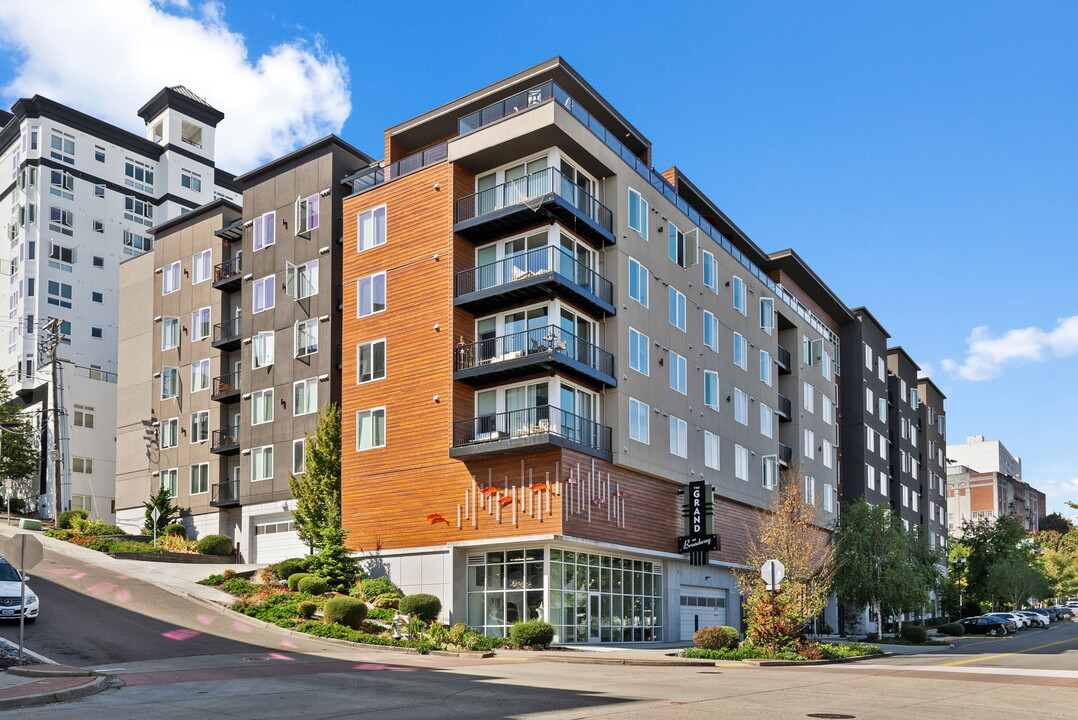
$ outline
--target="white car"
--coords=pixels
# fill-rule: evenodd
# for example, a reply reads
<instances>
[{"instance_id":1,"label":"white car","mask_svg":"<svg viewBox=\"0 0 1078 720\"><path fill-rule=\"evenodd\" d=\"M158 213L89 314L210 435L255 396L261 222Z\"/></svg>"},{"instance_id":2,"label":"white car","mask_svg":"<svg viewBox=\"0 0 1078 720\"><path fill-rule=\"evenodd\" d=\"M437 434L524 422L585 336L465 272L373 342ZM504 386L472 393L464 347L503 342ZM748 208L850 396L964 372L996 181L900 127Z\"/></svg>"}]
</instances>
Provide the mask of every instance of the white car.
<instances>
[{"instance_id":1,"label":"white car","mask_svg":"<svg viewBox=\"0 0 1078 720\"><path fill-rule=\"evenodd\" d=\"M1033 626L1040 627L1048 627L1052 621L1047 615L1031 610L1023 610L1016 613L1031 620Z\"/></svg>"},{"instance_id":2,"label":"white car","mask_svg":"<svg viewBox=\"0 0 1078 720\"><path fill-rule=\"evenodd\" d=\"M17 619L25 613L25 622L34 623L38 617L40 604L37 596L27 584L23 601L20 601L20 592L22 585L22 579L18 571L6 560L0 558L0 620Z\"/></svg>"},{"instance_id":3,"label":"white car","mask_svg":"<svg viewBox=\"0 0 1078 720\"><path fill-rule=\"evenodd\" d=\"M1018 630L1029 628L1032 623L1030 618L1014 612L999 612L993 614L1000 615L1012 618L1018 626Z\"/></svg>"}]
</instances>

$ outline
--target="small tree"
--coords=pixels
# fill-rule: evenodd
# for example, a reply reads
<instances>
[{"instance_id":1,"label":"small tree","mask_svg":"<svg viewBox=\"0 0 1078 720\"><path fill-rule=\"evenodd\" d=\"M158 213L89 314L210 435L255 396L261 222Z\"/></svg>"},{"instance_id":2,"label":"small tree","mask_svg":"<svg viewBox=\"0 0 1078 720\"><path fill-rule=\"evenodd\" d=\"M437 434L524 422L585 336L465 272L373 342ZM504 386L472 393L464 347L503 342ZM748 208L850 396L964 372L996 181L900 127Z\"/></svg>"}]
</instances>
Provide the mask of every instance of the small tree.
<instances>
[{"instance_id":1,"label":"small tree","mask_svg":"<svg viewBox=\"0 0 1078 720\"><path fill-rule=\"evenodd\" d=\"M1004 558L990 566L987 576L987 587L991 590L993 600L997 603L1014 610L1031 599L1039 599L1048 593L1048 584L1042 571L1037 563L1030 563L1019 557L1012 556Z\"/></svg>"},{"instance_id":2,"label":"small tree","mask_svg":"<svg viewBox=\"0 0 1078 720\"><path fill-rule=\"evenodd\" d=\"M298 505L292 512L298 535L312 551L323 549L331 539L328 535L336 536L341 531L341 416L339 407L334 402L325 406L319 416L314 435L307 435L305 446L305 472L300 475L289 474L289 488ZM343 534L339 540L343 547Z\"/></svg>"},{"instance_id":3,"label":"small tree","mask_svg":"<svg viewBox=\"0 0 1078 720\"><path fill-rule=\"evenodd\" d=\"M173 505L171 501L171 496L167 487L162 484L144 505L145 511L145 518L143 530L145 534L154 534L155 525L152 514L155 507L160 513L156 522L156 531L158 535L163 535L166 527L174 522L179 512L179 508Z\"/></svg>"},{"instance_id":4,"label":"small tree","mask_svg":"<svg viewBox=\"0 0 1078 720\"><path fill-rule=\"evenodd\" d=\"M1051 531L1065 534L1069 532L1073 526L1071 522L1059 513L1055 512L1047 515L1039 521L1037 530L1042 531Z\"/></svg>"},{"instance_id":5,"label":"small tree","mask_svg":"<svg viewBox=\"0 0 1078 720\"><path fill-rule=\"evenodd\" d=\"M0 477L9 478L13 481L13 496L28 499L33 488L31 480L39 472L40 450L40 440L33 425L20 411L20 407L11 394L10 389L5 376L0 376Z\"/></svg>"}]
</instances>

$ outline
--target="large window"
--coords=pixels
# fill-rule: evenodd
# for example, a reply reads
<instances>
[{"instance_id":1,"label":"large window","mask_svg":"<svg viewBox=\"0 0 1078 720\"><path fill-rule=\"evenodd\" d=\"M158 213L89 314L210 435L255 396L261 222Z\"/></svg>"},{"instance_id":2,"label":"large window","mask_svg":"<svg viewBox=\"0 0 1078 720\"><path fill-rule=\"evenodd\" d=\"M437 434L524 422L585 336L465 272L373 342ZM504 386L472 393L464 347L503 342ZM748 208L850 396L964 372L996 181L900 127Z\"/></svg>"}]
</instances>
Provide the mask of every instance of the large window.
<instances>
[{"instance_id":1,"label":"large window","mask_svg":"<svg viewBox=\"0 0 1078 720\"><path fill-rule=\"evenodd\" d=\"M69 172L58 170L50 170L50 193L64 199L73 200L74 177Z\"/></svg>"},{"instance_id":2,"label":"large window","mask_svg":"<svg viewBox=\"0 0 1078 720\"><path fill-rule=\"evenodd\" d=\"M713 254L705 250L702 254L703 256L702 268L704 285L709 288L712 292L718 293L718 264Z\"/></svg>"},{"instance_id":3,"label":"large window","mask_svg":"<svg viewBox=\"0 0 1078 720\"><path fill-rule=\"evenodd\" d=\"M209 491L209 463L202 463L190 466L190 495L206 493Z\"/></svg>"},{"instance_id":4,"label":"large window","mask_svg":"<svg viewBox=\"0 0 1078 720\"><path fill-rule=\"evenodd\" d=\"M255 369L272 365L274 362L274 332L270 331L259 332L253 339L252 365Z\"/></svg>"},{"instance_id":5,"label":"large window","mask_svg":"<svg viewBox=\"0 0 1078 720\"><path fill-rule=\"evenodd\" d=\"M275 307L275 279L273 275L254 280L253 291L253 313L258 313Z\"/></svg>"},{"instance_id":6,"label":"large window","mask_svg":"<svg viewBox=\"0 0 1078 720\"><path fill-rule=\"evenodd\" d=\"M641 333L631 326L629 330L630 346L629 364L631 368L645 375L649 375L649 340L648 336Z\"/></svg>"},{"instance_id":7,"label":"large window","mask_svg":"<svg viewBox=\"0 0 1078 720\"><path fill-rule=\"evenodd\" d=\"M649 445L650 440L649 433L649 413L650 409L648 405L631 397L629 401L630 439Z\"/></svg>"},{"instance_id":8,"label":"large window","mask_svg":"<svg viewBox=\"0 0 1078 720\"><path fill-rule=\"evenodd\" d=\"M734 452L735 466L734 474L737 479L748 481L749 477L748 464L749 466L749 452L748 448L735 444Z\"/></svg>"},{"instance_id":9,"label":"large window","mask_svg":"<svg viewBox=\"0 0 1078 720\"><path fill-rule=\"evenodd\" d=\"M275 244L275 212L270 212L254 219L253 224L253 249L257 251L269 246Z\"/></svg>"},{"instance_id":10,"label":"large window","mask_svg":"<svg viewBox=\"0 0 1078 720\"><path fill-rule=\"evenodd\" d=\"M295 206L295 229L296 235L309 235L310 231L319 227L319 195L315 194L304 198L297 198Z\"/></svg>"},{"instance_id":11,"label":"large window","mask_svg":"<svg viewBox=\"0 0 1078 720\"><path fill-rule=\"evenodd\" d=\"M197 284L210 279L212 272L212 250L208 249L194 254L192 260L192 284Z\"/></svg>"},{"instance_id":12,"label":"large window","mask_svg":"<svg viewBox=\"0 0 1078 720\"><path fill-rule=\"evenodd\" d=\"M177 497L178 491L178 468L172 468L170 469L162 470L160 474L160 486L167 489L169 496L173 498Z\"/></svg>"},{"instance_id":13,"label":"large window","mask_svg":"<svg viewBox=\"0 0 1078 720\"><path fill-rule=\"evenodd\" d=\"M357 411L356 416L356 423L357 451L360 451L383 447L386 445L386 411L384 407Z\"/></svg>"},{"instance_id":14,"label":"large window","mask_svg":"<svg viewBox=\"0 0 1078 720\"><path fill-rule=\"evenodd\" d=\"M191 341L198 341L209 337L211 326L211 311L210 307L205 307L193 312L191 320Z\"/></svg>"},{"instance_id":15,"label":"large window","mask_svg":"<svg viewBox=\"0 0 1078 720\"><path fill-rule=\"evenodd\" d=\"M274 418L274 389L271 388L253 392L251 398L251 425L257 425L272 422Z\"/></svg>"},{"instance_id":16,"label":"large window","mask_svg":"<svg viewBox=\"0 0 1078 720\"><path fill-rule=\"evenodd\" d=\"M65 283L49 280L47 284L47 303L65 308L72 308L73 287ZM29 291L27 295L33 295Z\"/></svg>"},{"instance_id":17,"label":"large window","mask_svg":"<svg viewBox=\"0 0 1078 720\"><path fill-rule=\"evenodd\" d=\"M160 449L166 449L173 448L178 446L179 430L178 418L171 418L162 421L160 425Z\"/></svg>"},{"instance_id":18,"label":"large window","mask_svg":"<svg viewBox=\"0 0 1078 720\"><path fill-rule=\"evenodd\" d=\"M747 315L747 310L746 287L744 281L735 275L732 279L732 299L733 307L743 315Z\"/></svg>"},{"instance_id":19,"label":"large window","mask_svg":"<svg viewBox=\"0 0 1078 720\"><path fill-rule=\"evenodd\" d=\"M175 367L163 367L161 375L161 400L178 397L179 393L179 369Z\"/></svg>"},{"instance_id":20,"label":"large window","mask_svg":"<svg viewBox=\"0 0 1078 720\"><path fill-rule=\"evenodd\" d=\"M636 231L644 239L648 239L648 229L647 220L648 204L636 190L629 188L628 193L629 226Z\"/></svg>"},{"instance_id":21,"label":"large window","mask_svg":"<svg viewBox=\"0 0 1078 720\"><path fill-rule=\"evenodd\" d=\"M145 201L125 195L124 218L131 221L150 227L154 226L153 217L153 206Z\"/></svg>"},{"instance_id":22,"label":"large window","mask_svg":"<svg viewBox=\"0 0 1078 720\"><path fill-rule=\"evenodd\" d=\"M703 339L704 345L717 352L719 351L718 339L719 327L719 323L717 317L709 311L704 310L703 313Z\"/></svg>"},{"instance_id":23,"label":"large window","mask_svg":"<svg viewBox=\"0 0 1078 720\"><path fill-rule=\"evenodd\" d=\"M190 443L196 443L206 442L209 438L209 411L192 412L191 419L191 432Z\"/></svg>"},{"instance_id":24,"label":"large window","mask_svg":"<svg viewBox=\"0 0 1078 720\"><path fill-rule=\"evenodd\" d=\"M183 167L181 170L181 186L196 192L201 192L202 188L202 179L200 174Z\"/></svg>"},{"instance_id":25,"label":"large window","mask_svg":"<svg viewBox=\"0 0 1078 720\"><path fill-rule=\"evenodd\" d=\"M318 406L318 382L317 377L294 382L293 412L294 416L306 415L317 412Z\"/></svg>"},{"instance_id":26,"label":"large window","mask_svg":"<svg viewBox=\"0 0 1078 720\"><path fill-rule=\"evenodd\" d=\"M748 395L742 390L735 387L734 394L734 416L736 421L743 425L748 425Z\"/></svg>"},{"instance_id":27,"label":"large window","mask_svg":"<svg viewBox=\"0 0 1078 720\"><path fill-rule=\"evenodd\" d=\"M94 428L95 408L90 406L75 404L73 414L74 418L73 422L76 427Z\"/></svg>"},{"instance_id":28,"label":"large window","mask_svg":"<svg viewBox=\"0 0 1078 720\"><path fill-rule=\"evenodd\" d=\"M772 410L767 404L762 403L759 405L760 419L760 430L761 434L768 438L773 438L774 414Z\"/></svg>"},{"instance_id":29,"label":"large window","mask_svg":"<svg viewBox=\"0 0 1078 720\"><path fill-rule=\"evenodd\" d=\"M260 481L272 479L273 475L274 449L272 445L252 449L251 458L251 466L252 470L251 477L251 481Z\"/></svg>"},{"instance_id":30,"label":"large window","mask_svg":"<svg viewBox=\"0 0 1078 720\"><path fill-rule=\"evenodd\" d=\"M124 184L137 190L148 193L153 193L154 176L154 170L147 164L129 157L125 159Z\"/></svg>"},{"instance_id":31,"label":"large window","mask_svg":"<svg viewBox=\"0 0 1078 720\"><path fill-rule=\"evenodd\" d=\"M719 410L719 372L707 370L704 374L704 402L706 406L714 410Z\"/></svg>"},{"instance_id":32,"label":"large window","mask_svg":"<svg viewBox=\"0 0 1078 720\"><path fill-rule=\"evenodd\" d=\"M304 299L315 295L319 292L318 260L316 259L300 265L296 265L286 262L286 294L296 299Z\"/></svg>"},{"instance_id":33,"label":"large window","mask_svg":"<svg viewBox=\"0 0 1078 720\"><path fill-rule=\"evenodd\" d=\"M687 394L687 359L671 350L669 360L669 374L670 388L682 394Z\"/></svg>"},{"instance_id":34,"label":"large window","mask_svg":"<svg viewBox=\"0 0 1078 720\"><path fill-rule=\"evenodd\" d=\"M669 416L670 446L670 452L678 457L687 458L687 422L674 416Z\"/></svg>"},{"instance_id":35,"label":"large window","mask_svg":"<svg viewBox=\"0 0 1078 720\"><path fill-rule=\"evenodd\" d=\"M674 223L668 223L668 255L669 259L685 269L696 264L697 260L697 231L694 229L688 232L682 232Z\"/></svg>"},{"instance_id":36,"label":"large window","mask_svg":"<svg viewBox=\"0 0 1078 720\"><path fill-rule=\"evenodd\" d=\"M629 296L647 308L649 303L648 296L648 270L636 260L630 257L629 260Z\"/></svg>"},{"instance_id":37,"label":"large window","mask_svg":"<svg viewBox=\"0 0 1078 720\"><path fill-rule=\"evenodd\" d=\"M163 277L162 282L162 295L172 294L180 289L180 279L181 265L179 260L163 267L162 273Z\"/></svg>"},{"instance_id":38,"label":"large window","mask_svg":"<svg viewBox=\"0 0 1078 720\"><path fill-rule=\"evenodd\" d=\"M210 384L210 359L209 358L193 361L191 365L191 385L190 392L196 392L208 389Z\"/></svg>"},{"instance_id":39,"label":"large window","mask_svg":"<svg viewBox=\"0 0 1078 720\"><path fill-rule=\"evenodd\" d=\"M386 307L386 273L380 273L361 278L357 282L357 317L364 317L377 313L385 311Z\"/></svg>"},{"instance_id":40,"label":"large window","mask_svg":"<svg viewBox=\"0 0 1078 720\"><path fill-rule=\"evenodd\" d=\"M720 470L720 436L714 434L709 431L704 431L704 461L705 467L716 470Z\"/></svg>"},{"instance_id":41,"label":"large window","mask_svg":"<svg viewBox=\"0 0 1078 720\"><path fill-rule=\"evenodd\" d=\"M295 357L299 358L306 357L315 353L318 351L318 326L319 320L316 318L297 322L295 326Z\"/></svg>"},{"instance_id":42,"label":"large window","mask_svg":"<svg viewBox=\"0 0 1078 720\"><path fill-rule=\"evenodd\" d=\"M739 333L735 332L733 338L733 358L734 364L744 370L747 370L747 343L744 337Z\"/></svg>"},{"instance_id":43,"label":"large window","mask_svg":"<svg viewBox=\"0 0 1078 720\"><path fill-rule=\"evenodd\" d=\"M53 130L51 135L50 144L50 157L65 163L73 165L76 161L74 156L75 150L74 138L72 135L55 130Z\"/></svg>"},{"instance_id":44,"label":"large window","mask_svg":"<svg viewBox=\"0 0 1078 720\"><path fill-rule=\"evenodd\" d=\"M180 338L180 323L178 317L164 317L162 320L161 348L163 351L178 347Z\"/></svg>"},{"instance_id":45,"label":"large window","mask_svg":"<svg viewBox=\"0 0 1078 720\"><path fill-rule=\"evenodd\" d=\"M386 378L386 341L383 339L358 345L357 348L357 385Z\"/></svg>"},{"instance_id":46,"label":"large window","mask_svg":"<svg viewBox=\"0 0 1078 720\"><path fill-rule=\"evenodd\" d=\"M668 300L669 304L668 317L670 323L682 331L686 331L686 296L672 287L668 287Z\"/></svg>"},{"instance_id":47,"label":"large window","mask_svg":"<svg viewBox=\"0 0 1078 720\"><path fill-rule=\"evenodd\" d=\"M357 217L357 251L363 251L384 244L386 240L386 205L360 212Z\"/></svg>"}]
</instances>

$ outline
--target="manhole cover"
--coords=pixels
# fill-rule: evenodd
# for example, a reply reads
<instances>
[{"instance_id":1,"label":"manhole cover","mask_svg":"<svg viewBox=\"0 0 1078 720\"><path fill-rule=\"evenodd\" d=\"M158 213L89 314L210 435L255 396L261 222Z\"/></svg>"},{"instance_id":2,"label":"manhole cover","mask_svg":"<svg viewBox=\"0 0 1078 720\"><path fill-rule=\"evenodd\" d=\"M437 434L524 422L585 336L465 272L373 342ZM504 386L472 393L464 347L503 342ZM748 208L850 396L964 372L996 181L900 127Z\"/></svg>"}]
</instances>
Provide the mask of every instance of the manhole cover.
<instances>
[{"instance_id":1,"label":"manhole cover","mask_svg":"<svg viewBox=\"0 0 1078 720\"><path fill-rule=\"evenodd\" d=\"M814 713L812 714L808 714L807 717L816 718L838 720L850 720L857 717L853 715L832 713Z\"/></svg>"},{"instance_id":2,"label":"manhole cover","mask_svg":"<svg viewBox=\"0 0 1078 720\"><path fill-rule=\"evenodd\" d=\"M266 661L271 658L265 657L246 657L241 659L244 661Z\"/></svg>"}]
</instances>

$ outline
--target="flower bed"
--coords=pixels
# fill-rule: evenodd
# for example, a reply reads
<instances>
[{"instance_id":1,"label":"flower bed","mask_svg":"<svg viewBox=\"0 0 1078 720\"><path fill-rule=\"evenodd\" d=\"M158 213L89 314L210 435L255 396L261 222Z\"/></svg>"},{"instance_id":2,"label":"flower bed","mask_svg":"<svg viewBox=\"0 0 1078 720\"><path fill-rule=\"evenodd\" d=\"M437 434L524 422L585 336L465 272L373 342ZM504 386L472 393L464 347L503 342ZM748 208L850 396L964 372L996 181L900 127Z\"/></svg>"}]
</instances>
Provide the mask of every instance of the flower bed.
<instances>
[{"instance_id":1,"label":"flower bed","mask_svg":"<svg viewBox=\"0 0 1078 720\"><path fill-rule=\"evenodd\" d=\"M681 653L682 657L733 661L744 660L766 660L805 661L817 659L825 659L830 660L879 654L883 652L878 646L862 643L846 643L842 644L816 643L808 644L802 655L792 650L771 651L745 643L736 648L720 650L708 650L696 647L688 648Z\"/></svg>"}]
</instances>

